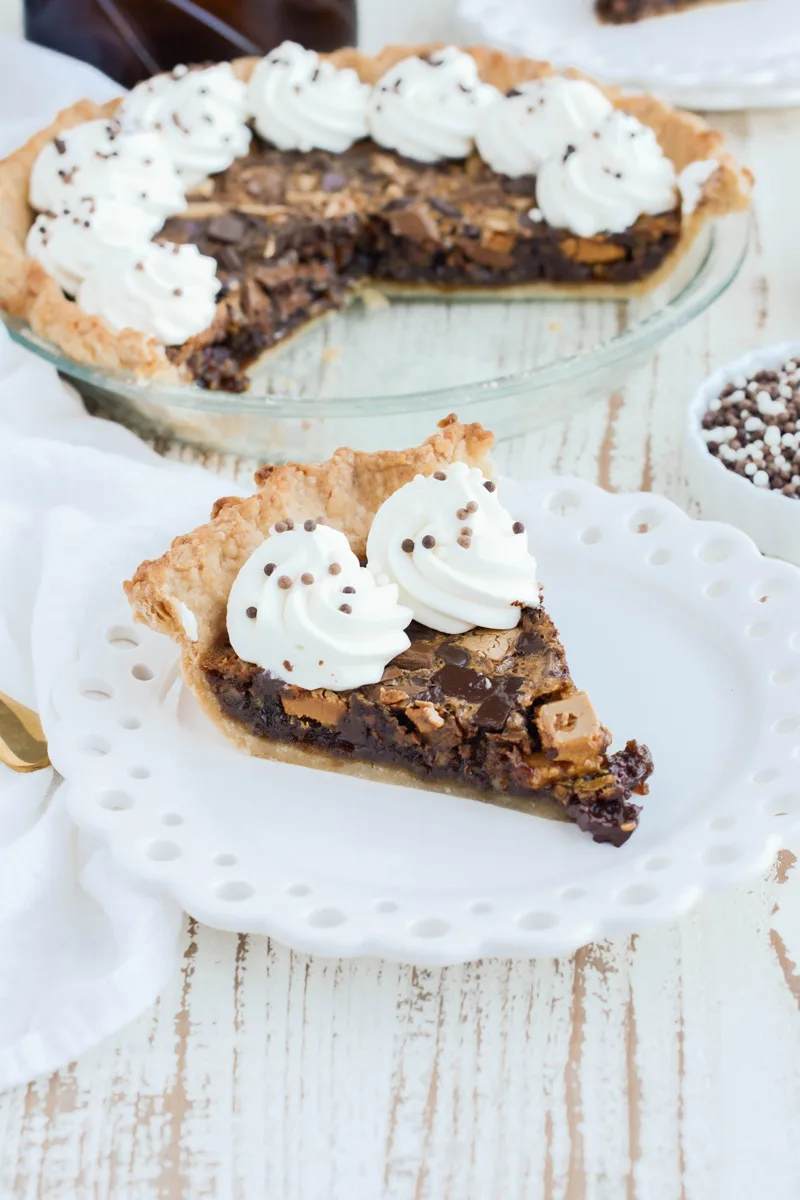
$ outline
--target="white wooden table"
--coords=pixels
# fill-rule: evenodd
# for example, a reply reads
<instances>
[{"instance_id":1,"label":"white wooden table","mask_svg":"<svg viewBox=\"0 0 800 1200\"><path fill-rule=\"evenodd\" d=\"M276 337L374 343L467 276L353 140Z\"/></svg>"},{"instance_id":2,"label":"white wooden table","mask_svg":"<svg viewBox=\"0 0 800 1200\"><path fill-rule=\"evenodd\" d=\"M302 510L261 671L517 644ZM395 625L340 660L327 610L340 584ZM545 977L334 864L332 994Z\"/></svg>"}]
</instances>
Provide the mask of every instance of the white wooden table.
<instances>
[{"instance_id":1,"label":"white wooden table","mask_svg":"<svg viewBox=\"0 0 800 1200\"><path fill-rule=\"evenodd\" d=\"M303 1200L743 1200L800 1196L800 870L787 847L764 880L706 903L680 924L649 934L588 946L566 960L489 961L438 970L307 958L261 937L232 936L187 922L180 973L152 1011L58 1076L0 1096L0 1198L191 1197ZM795 228L800 178L800 111L721 117L735 151L757 174L754 250L737 284L711 311L663 347L635 388L579 418L499 449L499 465L509 473L574 472L614 490L653 489L691 506L682 478L680 437L683 409L694 385L708 370L752 345L797 336L800 311L800 244ZM368 45L417 35L447 36L447 5L421 0L392 6L376 0L364 9L363 34Z\"/></svg>"}]
</instances>

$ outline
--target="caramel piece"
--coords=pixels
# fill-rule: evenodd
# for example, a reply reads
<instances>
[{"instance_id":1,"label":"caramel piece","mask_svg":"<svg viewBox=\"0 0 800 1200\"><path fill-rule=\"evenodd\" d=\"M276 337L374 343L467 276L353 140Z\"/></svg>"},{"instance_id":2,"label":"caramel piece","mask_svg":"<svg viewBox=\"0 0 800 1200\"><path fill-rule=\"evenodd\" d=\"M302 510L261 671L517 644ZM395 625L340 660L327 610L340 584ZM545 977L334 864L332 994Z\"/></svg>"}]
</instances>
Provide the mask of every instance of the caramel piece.
<instances>
[{"instance_id":1,"label":"caramel piece","mask_svg":"<svg viewBox=\"0 0 800 1200\"><path fill-rule=\"evenodd\" d=\"M550 702L541 706L536 714L535 721L544 751L555 752L553 757L559 760L565 759L575 761L593 759L604 752L607 742L607 737L591 704L586 693L579 691L563 699Z\"/></svg>"},{"instance_id":2,"label":"caramel piece","mask_svg":"<svg viewBox=\"0 0 800 1200\"><path fill-rule=\"evenodd\" d=\"M625 258L625 251L623 247L606 241L580 237L570 237L560 243L560 248L564 255L570 259L588 264L607 263Z\"/></svg>"},{"instance_id":3,"label":"caramel piece","mask_svg":"<svg viewBox=\"0 0 800 1200\"><path fill-rule=\"evenodd\" d=\"M283 692L280 698L283 709L288 715L315 721L326 726L335 726L347 711L347 702L336 693L327 689L320 689L312 691L290 688Z\"/></svg>"}]
</instances>

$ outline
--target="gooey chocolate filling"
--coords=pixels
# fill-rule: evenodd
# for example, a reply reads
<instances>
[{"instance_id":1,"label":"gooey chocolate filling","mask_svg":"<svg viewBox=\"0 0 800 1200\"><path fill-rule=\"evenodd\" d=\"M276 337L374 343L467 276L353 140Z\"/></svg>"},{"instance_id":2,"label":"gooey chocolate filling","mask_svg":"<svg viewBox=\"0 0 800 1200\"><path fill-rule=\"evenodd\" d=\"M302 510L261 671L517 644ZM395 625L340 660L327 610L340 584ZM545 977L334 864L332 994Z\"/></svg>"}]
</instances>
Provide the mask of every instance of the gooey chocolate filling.
<instances>
[{"instance_id":1,"label":"gooey chocolate filling","mask_svg":"<svg viewBox=\"0 0 800 1200\"><path fill-rule=\"evenodd\" d=\"M645 792L653 761L647 748L631 742L613 756L601 754L585 765L556 761L544 750L536 724L537 709L574 691L562 646L550 617L540 609L524 609L519 627L510 631L474 631L460 635L444 635L414 623L408 630L412 645L386 668L382 682L345 692L306 692L238 659L225 638L200 663L222 710L259 737L314 746L335 756L405 768L421 779L462 784L497 802L514 805L514 800L552 800L597 841L621 845L637 826L640 807L629 798Z\"/></svg>"},{"instance_id":2,"label":"gooey chocolate filling","mask_svg":"<svg viewBox=\"0 0 800 1200\"><path fill-rule=\"evenodd\" d=\"M675 247L682 227L679 209L657 216L644 216L623 233L585 239L547 225L536 217L536 182L534 176L512 179L495 174L479 157L428 164L416 163L364 140L342 154L281 152L254 137L249 153L211 181L212 195L166 223L161 238L192 243L217 260L225 312L211 330L168 352L174 361L185 364L200 386L239 392L247 387L246 369L264 352L319 315L343 307L351 293L370 283L442 290L497 289L543 282L558 284L629 283L650 275Z\"/></svg>"}]
</instances>

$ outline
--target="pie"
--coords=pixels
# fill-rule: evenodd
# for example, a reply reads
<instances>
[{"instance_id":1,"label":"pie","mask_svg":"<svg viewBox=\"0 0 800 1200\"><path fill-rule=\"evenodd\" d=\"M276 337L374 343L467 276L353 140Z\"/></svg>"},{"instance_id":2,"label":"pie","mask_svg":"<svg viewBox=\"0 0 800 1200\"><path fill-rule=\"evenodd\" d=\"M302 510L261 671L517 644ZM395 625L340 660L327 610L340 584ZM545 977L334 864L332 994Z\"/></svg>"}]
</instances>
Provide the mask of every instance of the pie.
<instances>
[{"instance_id":1,"label":"pie","mask_svg":"<svg viewBox=\"0 0 800 1200\"><path fill-rule=\"evenodd\" d=\"M332 96L346 113L358 87L367 87L370 121L341 149L283 149L232 118L232 85L253 87L264 67L281 68L280 49L261 61L248 59L151 81L126 98L122 134L129 112L178 159L187 205L164 204L155 240L181 248L173 264L151 249L130 259L136 205L152 204L147 188L125 197L129 217L114 217L97 181L123 145L133 145L108 123L120 114L120 103L77 102L0 165L0 306L78 361L154 380L236 392L247 388L249 369L317 319L369 294L629 297L656 286L671 272L709 219L748 205L749 178L722 149L722 136L699 119L655 99L593 84L573 71L559 76L551 66L479 46L465 52L426 46L386 48L374 57L349 48L319 59L295 46L284 65L303 81L281 94L281 101L318 89L321 121ZM79 125L106 120L109 145L96 150L90 175L58 170L77 189L70 215L77 239L82 227L103 225L119 261L93 244L91 270L102 274L71 300L66 294L77 250L54 237L47 198L36 221L28 202L29 184L47 147L62 148ZM443 151L435 158L413 141L435 104L395 111L427 72L453 89L441 100ZM177 92L213 71L215 109L192 128L183 107L156 121L152 109L173 85ZM518 118L547 103L558 107L536 170L508 166L518 150ZM497 116L485 137L463 137L447 114L466 101ZM130 299L143 273L156 289L166 264L173 285L155 300ZM567 83L584 94L568 104L546 93ZM582 195L567 194L569 172L584 179ZM585 133L564 145L574 118ZM629 194L619 196L630 172L638 174ZM218 145L207 144L213 130L224 129ZM152 177L153 150L144 157ZM408 128L395 140L397 121Z\"/></svg>"},{"instance_id":2,"label":"pie","mask_svg":"<svg viewBox=\"0 0 800 1200\"><path fill-rule=\"evenodd\" d=\"M653 765L648 749L633 741L609 755L610 734L598 721L588 697L573 684L556 628L541 603L535 579L525 579L527 551L520 521L497 536L490 522L508 517L497 501L488 458L494 437L476 424L462 425L451 415L424 445L402 452L358 453L342 448L325 464L266 466L255 475L259 490L251 498L218 500L209 523L178 539L160 559L143 563L124 587L136 618L179 643L183 678L211 719L243 749L257 756L388 782L432 788L525 811L547 809L574 822L597 841L622 845L637 827L640 808L631 797L645 794ZM410 513L408 497L439 493L443 498L457 495L462 485L493 506L486 535L493 544L504 537L509 555L499 558L490 573L516 578L509 588L511 620L501 614L493 628L435 620L438 630L415 619L401 632L412 612L373 601L387 582L378 574L365 591L373 623L358 615L359 586L338 586L347 573L331 553L311 570L296 557L300 546L312 553L339 538L361 576L366 555L372 563L374 538L391 526L390 544L410 569L414 542L394 534L397 512ZM389 621L400 615L383 657L356 686L301 686L294 678L310 684L327 669L317 644L340 648L351 621L357 653L374 634L378 612ZM480 545L480 499L452 515L459 541L434 562L434 537L426 534L418 548L424 571L469 572L469 555ZM272 605L265 652L277 666L267 671L233 650L258 639L257 610L246 591L254 585L263 605ZM281 629L301 613L292 651ZM462 577L456 610L470 591L463 580L484 578L478 562L476 575ZM317 603L316 626L324 638L318 643L307 619ZM297 605L287 617L290 595Z\"/></svg>"},{"instance_id":3,"label":"pie","mask_svg":"<svg viewBox=\"0 0 800 1200\"><path fill-rule=\"evenodd\" d=\"M599 19L604 22L617 24L632 23L650 17L678 12L699 7L704 4L729 2L726 0L595 0L595 10Z\"/></svg>"}]
</instances>

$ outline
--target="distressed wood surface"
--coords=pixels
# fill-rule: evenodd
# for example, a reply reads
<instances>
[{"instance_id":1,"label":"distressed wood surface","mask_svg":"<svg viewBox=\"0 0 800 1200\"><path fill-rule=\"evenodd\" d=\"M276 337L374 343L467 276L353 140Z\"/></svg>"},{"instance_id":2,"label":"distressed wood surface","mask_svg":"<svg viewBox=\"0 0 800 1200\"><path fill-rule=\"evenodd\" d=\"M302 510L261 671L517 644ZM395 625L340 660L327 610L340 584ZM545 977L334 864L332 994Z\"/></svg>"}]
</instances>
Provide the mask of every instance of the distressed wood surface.
<instances>
[{"instance_id":1,"label":"distressed wood surface","mask_svg":"<svg viewBox=\"0 0 800 1200\"><path fill-rule=\"evenodd\" d=\"M259 937L232 936L187 922L180 972L153 1010L59 1075L0 1096L0 1197L254 1198L295 1200L733 1200L798 1195L800 1172L800 871L787 848L764 880L711 900L674 927L586 947L570 958L527 962L487 961L438 970L309 958ZM800 111L725 116L718 121L758 177L755 247L737 284L712 310L664 346L630 389L571 422L501 448L500 466L519 477L563 469L617 490L652 488L692 508L682 477L680 437L684 406L701 376L747 347L797 334L800 243L793 233L800 169L797 158ZM379 23L379 0L364 11L367 44L409 36L409 13L422 13L418 36L445 35L448 5L413 3Z\"/></svg>"}]
</instances>

